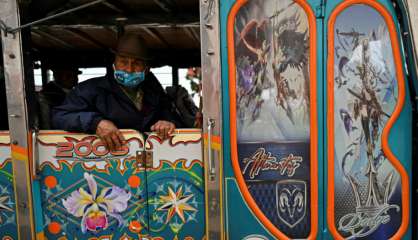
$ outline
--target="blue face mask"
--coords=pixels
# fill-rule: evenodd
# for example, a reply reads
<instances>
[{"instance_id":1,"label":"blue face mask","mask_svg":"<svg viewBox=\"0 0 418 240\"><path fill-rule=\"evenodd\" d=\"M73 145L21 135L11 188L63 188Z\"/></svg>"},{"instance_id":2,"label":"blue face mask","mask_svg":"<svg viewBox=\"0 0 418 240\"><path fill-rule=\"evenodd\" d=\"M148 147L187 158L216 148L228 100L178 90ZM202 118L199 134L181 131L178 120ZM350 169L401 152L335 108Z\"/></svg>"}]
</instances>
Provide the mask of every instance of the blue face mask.
<instances>
[{"instance_id":1,"label":"blue face mask","mask_svg":"<svg viewBox=\"0 0 418 240\"><path fill-rule=\"evenodd\" d=\"M114 73L115 78L118 83L126 87L131 88L137 87L139 84L145 80L145 71L139 72L135 72L131 73L121 70L115 70Z\"/></svg>"}]
</instances>

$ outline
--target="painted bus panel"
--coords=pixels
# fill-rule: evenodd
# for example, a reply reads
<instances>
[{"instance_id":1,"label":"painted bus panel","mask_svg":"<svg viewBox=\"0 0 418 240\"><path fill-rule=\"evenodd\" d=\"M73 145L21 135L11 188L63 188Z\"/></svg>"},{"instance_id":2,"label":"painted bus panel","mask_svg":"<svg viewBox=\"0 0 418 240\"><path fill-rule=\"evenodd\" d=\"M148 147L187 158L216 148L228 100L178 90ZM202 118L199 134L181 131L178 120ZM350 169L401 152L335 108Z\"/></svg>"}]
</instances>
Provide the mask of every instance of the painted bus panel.
<instances>
[{"instance_id":1,"label":"painted bus panel","mask_svg":"<svg viewBox=\"0 0 418 240\"><path fill-rule=\"evenodd\" d=\"M162 140L157 136L152 134L145 139L142 134L131 130L122 130L128 145L117 151L109 152L97 137L93 135L46 131L42 131L38 134L36 147L38 172L37 177L40 187L40 206L35 206L43 209L41 219L36 220L37 225L42 225L43 235L48 239L202 239L205 234L204 193L202 151L200 130L179 130L167 140Z\"/></svg>"},{"instance_id":2,"label":"painted bus panel","mask_svg":"<svg viewBox=\"0 0 418 240\"><path fill-rule=\"evenodd\" d=\"M10 147L10 141L9 132L0 132L0 239L10 240L17 239L17 225L16 221L15 198L15 193L13 183L13 175L11 154Z\"/></svg>"}]
</instances>

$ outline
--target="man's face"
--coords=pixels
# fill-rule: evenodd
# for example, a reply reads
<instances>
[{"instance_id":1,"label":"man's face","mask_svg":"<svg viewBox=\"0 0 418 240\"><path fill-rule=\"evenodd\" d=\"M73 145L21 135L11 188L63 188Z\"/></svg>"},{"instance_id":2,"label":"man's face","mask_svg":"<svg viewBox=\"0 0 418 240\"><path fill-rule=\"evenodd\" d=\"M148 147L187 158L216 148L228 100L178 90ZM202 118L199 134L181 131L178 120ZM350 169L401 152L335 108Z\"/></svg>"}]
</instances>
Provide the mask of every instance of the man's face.
<instances>
[{"instance_id":1,"label":"man's face","mask_svg":"<svg viewBox=\"0 0 418 240\"><path fill-rule=\"evenodd\" d=\"M133 72L140 72L144 71L148 69L146 65L142 60L130 57L120 56L117 55L115 61L114 66L115 64L115 70L120 70L132 73Z\"/></svg>"},{"instance_id":2,"label":"man's face","mask_svg":"<svg viewBox=\"0 0 418 240\"><path fill-rule=\"evenodd\" d=\"M76 70L59 69L53 71L54 81L55 81L61 85L63 87L68 89L72 89L78 82L78 69Z\"/></svg>"}]
</instances>

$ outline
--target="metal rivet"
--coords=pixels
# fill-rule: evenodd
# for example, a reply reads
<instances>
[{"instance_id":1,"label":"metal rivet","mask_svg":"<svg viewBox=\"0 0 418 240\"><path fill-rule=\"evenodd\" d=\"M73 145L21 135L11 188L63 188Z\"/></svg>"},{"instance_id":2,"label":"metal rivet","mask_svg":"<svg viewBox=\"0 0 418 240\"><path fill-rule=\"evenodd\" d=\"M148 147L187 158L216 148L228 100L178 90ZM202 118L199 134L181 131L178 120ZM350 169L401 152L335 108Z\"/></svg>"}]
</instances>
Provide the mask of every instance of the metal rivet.
<instances>
[{"instance_id":1,"label":"metal rivet","mask_svg":"<svg viewBox=\"0 0 418 240\"><path fill-rule=\"evenodd\" d=\"M208 49L207 54L209 55L213 55L215 53L214 50L210 49Z\"/></svg>"},{"instance_id":2,"label":"metal rivet","mask_svg":"<svg viewBox=\"0 0 418 240\"><path fill-rule=\"evenodd\" d=\"M16 58L15 57L15 55L13 54L9 54L9 57L12 59Z\"/></svg>"},{"instance_id":3,"label":"metal rivet","mask_svg":"<svg viewBox=\"0 0 418 240\"><path fill-rule=\"evenodd\" d=\"M18 145L18 141L14 140L12 143L14 144L12 145Z\"/></svg>"},{"instance_id":4,"label":"metal rivet","mask_svg":"<svg viewBox=\"0 0 418 240\"><path fill-rule=\"evenodd\" d=\"M207 23L205 25L208 29L212 29L213 26L211 25L213 24Z\"/></svg>"},{"instance_id":5,"label":"metal rivet","mask_svg":"<svg viewBox=\"0 0 418 240\"><path fill-rule=\"evenodd\" d=\"M406 36L410 33L406 31L402 33L404 34L402 35Z\"/></svg>"}]
</instances>

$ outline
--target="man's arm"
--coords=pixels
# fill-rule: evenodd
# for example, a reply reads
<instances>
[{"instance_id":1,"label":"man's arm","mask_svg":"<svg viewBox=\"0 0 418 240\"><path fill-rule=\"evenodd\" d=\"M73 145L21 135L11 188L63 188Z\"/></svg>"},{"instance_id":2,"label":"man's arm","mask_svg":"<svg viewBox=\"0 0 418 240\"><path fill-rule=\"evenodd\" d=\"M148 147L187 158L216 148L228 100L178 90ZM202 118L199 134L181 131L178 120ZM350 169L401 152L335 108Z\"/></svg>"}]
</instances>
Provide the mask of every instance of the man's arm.
<instances>
[{"instance_id":1,"label":"man's arm","mask_svg":"<svg viewBox=\"0 0 418 240\"><path fill-rule=\"evenodd\" d=\"M86 89L79 88L75 88L66 98L62 105L52 108L52 124L54 128L61 129L68 131L73 131L89 133L95 133L97 128L98 123L103 119L102 115L95 109L92 102L92 97Z\"/></svg>"}]
</instances>

